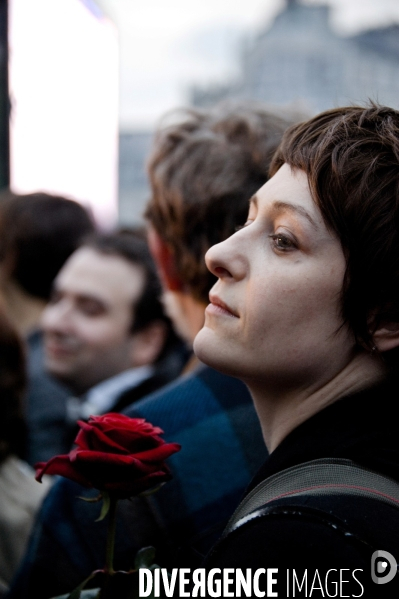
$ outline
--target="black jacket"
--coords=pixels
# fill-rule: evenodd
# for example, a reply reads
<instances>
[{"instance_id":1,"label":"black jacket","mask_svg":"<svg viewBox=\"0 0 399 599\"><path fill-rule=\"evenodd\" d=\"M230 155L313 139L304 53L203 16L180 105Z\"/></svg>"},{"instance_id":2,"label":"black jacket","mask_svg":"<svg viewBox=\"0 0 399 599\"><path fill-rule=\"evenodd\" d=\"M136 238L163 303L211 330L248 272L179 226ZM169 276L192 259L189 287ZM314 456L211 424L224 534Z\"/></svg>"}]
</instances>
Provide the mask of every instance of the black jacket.
<instances>
[{"instance_id":1,"label":"black jacket","mask_svg":"<svg viewBox=\"0 0 399 599\"><path fill-rule=\"evenodd\" d=\"M323 596L322 591L316 589L310 594L311 584L319 585L319 575L325 596L327 596L325 574L332 569L326 580L331 597L335 575L339 592L336 596L393 597L399 587L399 573L390 583L378 585L371 581L371 557L376 550L389 551L399 563L399 509L374 499L336 495L323 497L303 497L279 499L271 503L263 516L250 520L217 543L206 559L205 568L250 568L254 571L259 568L278 568L277 585L272 588L281 597ZM290 433L270 456L251 483L249 491L263 480L285 469L314 459L330 457L346 458L399 481L399 422L396 415L399 398L399 383L393 379L360 393L342 399L313 416ZM305 580L302 590L293 594L293 569L300 583ZM339 576L348 578L349 582L339 582ZM354 581L353 573L356 569L359 582Z\"/></svg>"}]
</instances>

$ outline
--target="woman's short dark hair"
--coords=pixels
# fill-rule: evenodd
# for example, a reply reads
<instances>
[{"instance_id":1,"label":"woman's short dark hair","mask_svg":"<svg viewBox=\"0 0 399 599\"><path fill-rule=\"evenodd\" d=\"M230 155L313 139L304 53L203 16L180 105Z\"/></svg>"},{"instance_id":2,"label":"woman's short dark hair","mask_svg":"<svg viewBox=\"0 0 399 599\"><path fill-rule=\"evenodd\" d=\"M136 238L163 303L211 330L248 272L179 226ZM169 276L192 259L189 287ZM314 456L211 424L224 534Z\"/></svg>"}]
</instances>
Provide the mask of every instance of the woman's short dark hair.
<instances>
[{"instance_id":1,"label":"woman's short dark hair","mask_svg":"<svg viewBox=\"0 0 399 599\"><path fill-rule=\"evenodd\" d=\"M295 125L286 132L271 165L271 176L285 163L306 172L312 196L320 208L327 226L337 235L341 242L347 263L342 295L343 319L352 329L359 343L371 348L373 331L385 323L399 323L399 111L372 103L366 107L354 106L338 108L324 112L306 122Z\"/></svg>"}]
</instances>

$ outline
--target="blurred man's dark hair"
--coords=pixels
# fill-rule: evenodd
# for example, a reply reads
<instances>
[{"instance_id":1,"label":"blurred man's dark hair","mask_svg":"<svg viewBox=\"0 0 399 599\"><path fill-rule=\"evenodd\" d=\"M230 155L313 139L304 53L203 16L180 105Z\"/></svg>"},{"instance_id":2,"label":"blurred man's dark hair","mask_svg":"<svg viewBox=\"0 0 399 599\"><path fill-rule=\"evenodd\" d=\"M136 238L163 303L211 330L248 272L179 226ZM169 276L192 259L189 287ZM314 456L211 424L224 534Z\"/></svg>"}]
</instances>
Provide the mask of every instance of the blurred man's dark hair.
<instances>
[{"instance_id":1,"label":"blurred man's dark hair","mask_svg":"<svg viewBox=\"0 0 399 599\"><path fill-rule=\"evenodd\" d=\"M83 237L94 229L92 218L86 210L77 202L60 196L54 196L43 192L21 195L7 191L0 194L0 262L8 277L18 284L23 291L32 296L45 300L49 298L53 281L58 272L66 260L78 246Z\"/></svg>"}]
</instances>

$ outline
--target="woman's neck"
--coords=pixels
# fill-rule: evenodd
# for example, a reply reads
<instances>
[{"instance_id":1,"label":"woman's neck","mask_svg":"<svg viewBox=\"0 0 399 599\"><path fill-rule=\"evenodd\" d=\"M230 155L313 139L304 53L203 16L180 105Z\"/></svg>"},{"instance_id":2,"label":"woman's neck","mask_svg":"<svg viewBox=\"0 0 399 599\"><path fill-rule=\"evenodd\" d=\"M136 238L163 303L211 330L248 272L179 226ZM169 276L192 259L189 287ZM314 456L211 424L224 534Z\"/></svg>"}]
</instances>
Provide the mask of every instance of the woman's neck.
<instances>
[{"instance_id":1,"label":"woman's neck","mask_svg":"<svg viewBox=\"0 0 399 599\"><path fill-rule=\"evenodd\" d=\"M247 381L260 421L265 442L270 453L275 449L288 434L303 422L337 400L371 386L382 380L386 377L386 369L380 359L364 352L360 352L345 367L326 383L320 384L315 383L278 393L268 388L267 382L259 383L252 381Z\"/></svg>"}]
</instances>

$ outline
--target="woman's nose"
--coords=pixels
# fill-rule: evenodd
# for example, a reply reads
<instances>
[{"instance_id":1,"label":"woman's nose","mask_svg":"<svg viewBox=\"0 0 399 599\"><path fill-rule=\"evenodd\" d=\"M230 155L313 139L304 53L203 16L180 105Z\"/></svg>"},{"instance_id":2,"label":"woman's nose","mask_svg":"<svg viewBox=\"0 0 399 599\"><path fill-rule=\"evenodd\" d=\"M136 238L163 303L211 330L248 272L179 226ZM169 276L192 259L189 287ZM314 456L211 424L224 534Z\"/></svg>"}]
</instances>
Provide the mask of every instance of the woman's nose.
<instances>
[{"instance_id":1,"label":"woman's nose","mask_svg":"<svg viewBox=\"0 0 399 599\"><path fill-rule=\"evenodd\" d=\"M223 279L239 279L245 276L245 261L243 256L238 251L236 244L232 242L234 236L229 238L225 241L215 245L210 248L205 255L205 259L207 267L216 277Z\"/></svg>"}]
</instances>

